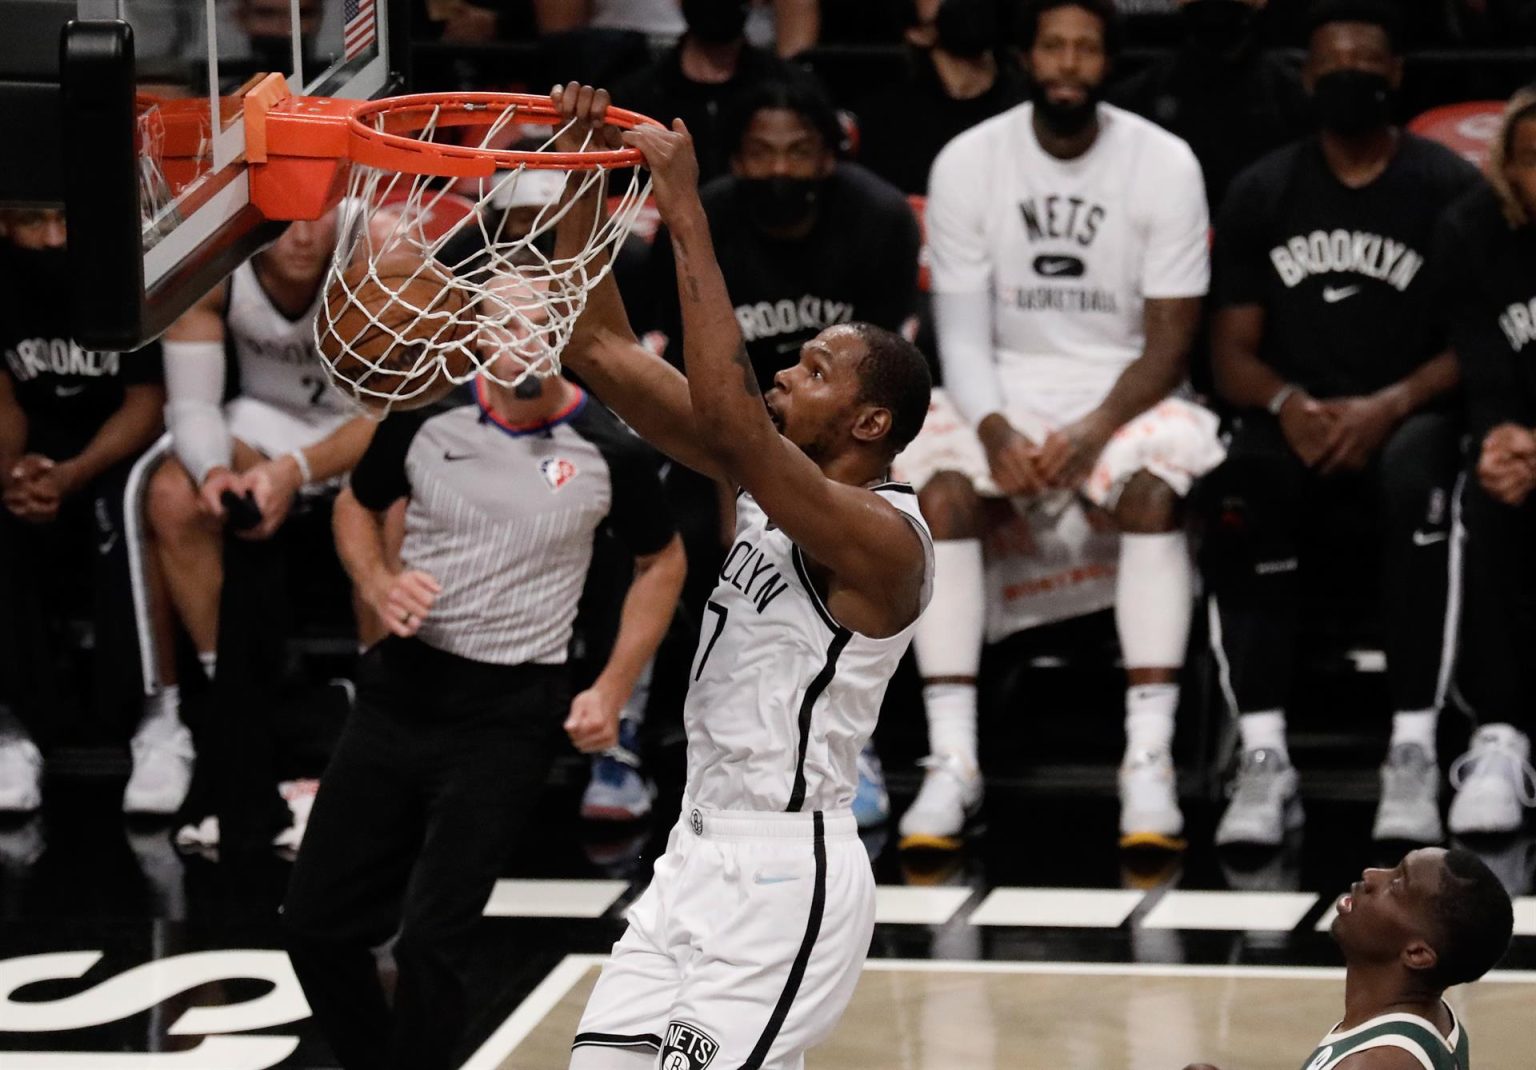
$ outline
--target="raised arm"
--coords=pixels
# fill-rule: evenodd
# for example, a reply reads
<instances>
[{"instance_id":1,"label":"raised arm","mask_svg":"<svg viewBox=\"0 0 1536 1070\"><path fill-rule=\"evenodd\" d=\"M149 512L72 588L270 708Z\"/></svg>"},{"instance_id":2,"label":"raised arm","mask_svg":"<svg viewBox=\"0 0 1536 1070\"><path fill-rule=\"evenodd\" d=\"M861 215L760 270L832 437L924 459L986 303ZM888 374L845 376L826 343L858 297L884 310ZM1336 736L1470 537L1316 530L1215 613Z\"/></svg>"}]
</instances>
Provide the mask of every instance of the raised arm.
<instances>
[{"instance_id":1,"label":"raised arm","mask_svg":"<svg viewBox=\"0 0 1536 1070\"><path fill-rule=\"evenodd\" d=\"M831 480L803 451L778 434L769 418L713 248L707 220L697 193L697 166L687 129L677 120L672 131L649 127L625 133L625 141L642 149L653 172L658 207L671 232L682 312L684 360L699 440L731 480L748 491L769 516L809 555L832 573L829 596L841 585L852 602L839 620L862 631L896 631L916 616L923 572L921 539L899 511L869 490ZM803 359L817 376L836 375L824 341L808 343ZM891 413L880 409L875 419L890 420Z\"/></svg>"},{"instance_id":2,"label":"raised arm","mask_svg":"<svg viewBox=\"0 0 1536 1070\"><path fill-rule=\"evenodd\" d=\"M687 382L679 371L640 345L630 326L611 270L591 291L561 359L640 436L679 463L717 479L721 470L699 444ZM609 105L608 93L575 83L551 90L551 99L572 125L557 147L569 152L580 148L588 129L601 127ZM603 209L604 183L596 183L568 209L556 229L555 260L564 261L579 255ZM607 266L607 254L587 268L596 272Z\"/></svg>"}]
</instances>

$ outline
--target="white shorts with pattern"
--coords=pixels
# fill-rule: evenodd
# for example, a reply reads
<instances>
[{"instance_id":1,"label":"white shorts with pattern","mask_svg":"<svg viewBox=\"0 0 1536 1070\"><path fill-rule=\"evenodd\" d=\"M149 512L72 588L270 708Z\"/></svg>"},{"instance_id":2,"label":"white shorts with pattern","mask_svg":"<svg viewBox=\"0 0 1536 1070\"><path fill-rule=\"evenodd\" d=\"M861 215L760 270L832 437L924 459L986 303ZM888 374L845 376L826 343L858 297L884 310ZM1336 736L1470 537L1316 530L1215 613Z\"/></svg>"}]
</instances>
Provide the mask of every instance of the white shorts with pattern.
<instances>
[{"instance_id":1,"label":"white shorts with pattern","mask_svg":"<svg viewBox=\"0 0 1536 1070\"><path fill-rule=\"evenodd\" d=\"M1147 471L1169 485L1181 498L1188 494L1195 480L1215 468L1226 456L1218 435L1219 419L1202 405L1171 396L1116 430L1083 487L1083 495L1101 507L1112 509L1126 483L1139 471ZM924 428L893 463L893 476L921 489L934 475L948 470L966 476L982 497L1000 497L979 440L942 388L935 388ZM1044 442L1050 432L1083 417L1103 400L1103 391L1005 390L1005 415L1014 428L1037 445Z\"/></svg>"}]
</instances>

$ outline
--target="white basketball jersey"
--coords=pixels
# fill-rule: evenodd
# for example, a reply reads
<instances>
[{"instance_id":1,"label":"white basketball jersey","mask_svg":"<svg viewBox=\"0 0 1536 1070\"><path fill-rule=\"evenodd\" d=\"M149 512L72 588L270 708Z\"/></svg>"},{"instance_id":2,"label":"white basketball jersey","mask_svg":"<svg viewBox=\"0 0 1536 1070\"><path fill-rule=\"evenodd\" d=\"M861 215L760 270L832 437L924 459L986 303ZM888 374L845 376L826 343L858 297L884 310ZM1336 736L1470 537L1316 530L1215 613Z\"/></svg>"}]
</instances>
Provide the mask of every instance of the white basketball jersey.
<instances>
[{"instance_id":1,"label":"white basketball jersey","mask_svg":"<svg viewBox=\"0 0 1536 1070\"><path fill-rule=\"evenodd\" d=\"M331 385L315 348L314 323L325 290L322 285L312 305L297 318L290 318L274 305L258 280L251 260L239 265L230 278L227 310L225 314L226 336L238 366L239 394L285 411L313 426L330 429L355 415L344 396Z\"/></svg>"},{"instance_id":2,"label":"white basketball jersey","mask_svg":"<svg viewBox=\"0 0 1536 1070\"><path fill-rule=\"evenodd\" d=\"M1199 164L1186 143L1136 115L1108 105L1099 105L1100 134L1089 150L1077 159L1060 160L1043 151L1032 126L1033 104L1024 104L969 129L945 146L932 168L925 218L935 293L992 293L996 355L1005 388L1022 383L1029 389L1109 389L1122 370L1141 355L1144 343L1143 303L1148 298L1202 297L1208 288L1208 214Z\"/></svg>"},{"instance_id":3,"label":"white basketball jersey","mask_svg":"<svg viewBox=\"0 0 1536 1070\"><path fill-rule=\"evenodd\" d=\"M802 552L745 492L737 497L736 535L704 613L684 711L688 743L687 795L692 803L709 809L795 812L849 808L857 783L856 758L872 733L888 683L910 641L916 622L889 638L875 639L852 632L835 622L812 585ZM931 538L910 484L886 483L872 489L906 515L923 539L925 570L920 609L928 605L934 568Z\"/></svg>"}]
</instances>

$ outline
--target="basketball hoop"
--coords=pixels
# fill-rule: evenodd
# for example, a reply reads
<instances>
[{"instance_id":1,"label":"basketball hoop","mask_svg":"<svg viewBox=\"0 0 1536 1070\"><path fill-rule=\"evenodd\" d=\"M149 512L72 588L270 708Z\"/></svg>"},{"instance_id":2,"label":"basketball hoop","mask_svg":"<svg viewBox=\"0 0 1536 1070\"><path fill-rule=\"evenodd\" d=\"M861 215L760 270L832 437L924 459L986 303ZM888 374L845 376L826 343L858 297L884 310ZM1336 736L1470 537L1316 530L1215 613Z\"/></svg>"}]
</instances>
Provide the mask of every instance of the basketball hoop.
<instances>
[{"instance_id":1,"label":"basketball hoop","mask_svg":"<svg viewBox=\"0 0 1536 1070\"><path fill-rule=\"evenodd\" d=\"M608 148L589 130L578 152L553 150L567 126L548 97L498 93L421 94L363 102L289 97L280 77L246 94L246 129L252 203L269 219L319 219L338 202L337 239L315 328L317 349L332 381L371 414L425 405L481 374L507 387L560 372L560 356L592 290L612 268L610 255L630 232L650 189L638 150ZM580 198L605 189L610 171L628 168L627 184L593 224L574 255L554 257L554 231ZM608 126L624 129L655 122L632 112L609 109Z\"/></svg>"}]
</instances>

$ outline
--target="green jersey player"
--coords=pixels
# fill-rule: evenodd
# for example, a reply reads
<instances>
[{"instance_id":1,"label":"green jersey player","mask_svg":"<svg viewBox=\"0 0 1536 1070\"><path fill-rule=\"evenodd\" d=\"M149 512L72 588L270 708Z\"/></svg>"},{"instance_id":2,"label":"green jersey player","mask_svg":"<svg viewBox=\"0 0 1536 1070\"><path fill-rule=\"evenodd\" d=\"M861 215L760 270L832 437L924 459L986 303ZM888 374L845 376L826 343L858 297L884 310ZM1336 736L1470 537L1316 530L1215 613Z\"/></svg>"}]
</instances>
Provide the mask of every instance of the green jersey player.
<instances>
[{"instance_id":1,"label":"green jersey player","mask_svg":"<svg viewBox=\"0 0 1536 1070\"><path fill-rule=\"evenodd\" d=\"M1472 852L1429 848L1412 851L1393 869L1367 869L1339 901L1331 931L1346 959L1345 1014L1300 1066L1309 1070L1470 1070L1468 1035L1442 997L1446 988L1481 978L1504 954L1512 934L1513 914L1510 897L1491 870ZM1185 1070L1215 1070L1205 1063Z\"/></svg>"}]
</instances>

